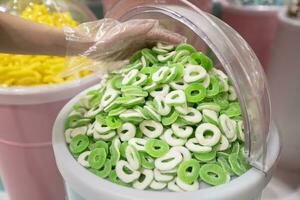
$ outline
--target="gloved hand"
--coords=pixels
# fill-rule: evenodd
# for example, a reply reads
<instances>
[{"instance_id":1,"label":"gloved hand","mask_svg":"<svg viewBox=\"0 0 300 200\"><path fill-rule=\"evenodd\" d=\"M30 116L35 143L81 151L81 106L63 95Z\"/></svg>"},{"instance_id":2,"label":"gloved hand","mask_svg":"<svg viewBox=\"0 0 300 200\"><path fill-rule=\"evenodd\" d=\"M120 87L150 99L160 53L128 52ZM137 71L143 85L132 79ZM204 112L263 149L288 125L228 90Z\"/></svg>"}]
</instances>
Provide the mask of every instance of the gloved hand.
<instances>
[{"instance_id":1,"label":"gloved hand","mask_svg":"<svg viewBox=\"0 0 300 200\"><path fill-rule=\"evenodd\" d=\"M131 55L138 50L146 47L150 47L156 43L159 42L171 44L178 44L185 41L184 37L178 34L169 31L159 26L159 22L157 20L147 19L137 19L124 22L120 22L116 20L107 18L97 21L84 23L74 28L66 27L64 31L69 44L68 51L68 55L77 55L88 58L88 59L93 61L93 65L85 66L88 64L84 62L77 62L77 59L71 59L69 63L70 66L68 71L63 74L63 76L85 69L97 70L94 66L105 63L110 64L113 62L113 68L119 67L116 64L117 61L124 61Z\"/></svg>"}]
</instances>

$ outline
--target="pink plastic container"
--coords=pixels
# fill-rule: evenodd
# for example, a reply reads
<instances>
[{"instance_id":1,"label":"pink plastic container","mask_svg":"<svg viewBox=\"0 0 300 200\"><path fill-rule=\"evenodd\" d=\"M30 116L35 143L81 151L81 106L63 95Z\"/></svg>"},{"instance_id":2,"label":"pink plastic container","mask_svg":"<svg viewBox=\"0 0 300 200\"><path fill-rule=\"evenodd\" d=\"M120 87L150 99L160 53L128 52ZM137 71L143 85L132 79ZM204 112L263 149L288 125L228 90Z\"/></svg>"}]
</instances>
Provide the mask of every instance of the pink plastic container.
<instances>
[{"instance_id":1,"label":"pink plastic container","mask_svg":"<svg viewBox=\"0 0 300 200\"><path fill-rule=\"evenodd\" d=\"M224 21L236 30L248 43L252 48L259 59L263 67L266 68L270 57L271 48L275 35L277 27L277 12L280 7L276 6L240 6L229 3L228 4L228 0L221 0L222 9L221 16L222 20Z\"/></svg>"},{"instance_id":2,"label":"pink plastic container","mask_svg":"<svg viewBox=\"0 0 300 200\"><path fill-rule=\"evenodd\" d=\"M95 74L90 76L60 85L46 86L30 88L0 88L0 172L5 189L9 196L10 200L61 200L65 199L65 194L63 181L56 167L55 161L52 149L51 137L52 127L55 119L59 111L69 99L82 90L96 83L100 79Z\"/></svg>"}]
</instances>

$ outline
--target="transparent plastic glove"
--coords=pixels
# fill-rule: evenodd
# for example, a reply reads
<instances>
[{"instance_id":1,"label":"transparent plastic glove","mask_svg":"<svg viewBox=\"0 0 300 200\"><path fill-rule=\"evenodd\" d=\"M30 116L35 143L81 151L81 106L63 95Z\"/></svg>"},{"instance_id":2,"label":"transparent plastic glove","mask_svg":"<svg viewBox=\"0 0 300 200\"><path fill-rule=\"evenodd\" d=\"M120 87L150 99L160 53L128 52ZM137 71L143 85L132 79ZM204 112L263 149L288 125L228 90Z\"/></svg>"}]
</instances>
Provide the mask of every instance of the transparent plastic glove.
<instances>
[{"instance_id":1,"label":"transparent plastic glove","mask_svg":"<svg viewBox=\"0 0 300 200\"><path fill-rule=\"evenodd\" d=\"M146 47L150 47L159 42L171 44L178 44L185 41L184 37L178 34L169 31L159 26L159 22L157 20L147 19L139 19L122 22L112 19L107 18L97 21L84 23L75 28L67 27L65 29L66 40L69 42L67 55L76 57L70 57L68 70L63 73L62 76L67 76L83 70L101 71L113 70L122 66L129 56L138 50ZM82 57L84 59L78 59L78 56Z\"/></svg>"}]
</instances>

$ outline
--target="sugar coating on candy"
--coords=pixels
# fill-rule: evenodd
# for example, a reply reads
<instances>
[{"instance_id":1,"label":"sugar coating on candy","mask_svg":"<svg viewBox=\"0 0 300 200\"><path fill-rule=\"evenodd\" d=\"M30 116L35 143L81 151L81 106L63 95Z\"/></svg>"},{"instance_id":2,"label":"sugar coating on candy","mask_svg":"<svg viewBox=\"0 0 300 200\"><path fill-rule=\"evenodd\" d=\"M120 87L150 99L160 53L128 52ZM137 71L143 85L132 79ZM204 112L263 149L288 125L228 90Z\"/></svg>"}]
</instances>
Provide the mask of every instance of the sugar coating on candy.
<instances>
[{"instance_id":1,"label":"sugar coating on candy","mask_svg":"<svg viewBox=\"0 0 300 200\"><path fill-rule=\"evenodd\" d=\"M91 73L90 71L84 70L75 75L70 76L63 78L59 76L60 73L67 69L67 63L66 65L67 58L63 57L53 56L20 55L4 54L0 54L0 72L1 76L0 81L0 86L4 87L17 86L31 86L61 83L85 76ZM22 12L19 16L24 19L41 23L46 24L51 26L60 27L69 26L73 27L79 24L74 20L69 12L50 11L50 8L43 4L30 3ZM89 62L85 58L83 62ZM79 57L78 59L79 63L80 61Z\"/></svg>"},{"instance_id":2,"label":"sugar coating on candy","mask_svg":"<svg viewBox=\"0 0 300 200\"><path fill-rule=\"evenodd\" d=\"M245 135L240 108L235 90L225 73L213 67L213 63L211 59L187 44L181 44L176 47L159 43L151 49L144 49L134 54L129 64L119 71L106 75L98 88L90 91L82 97L70 113L66 121L65 137L71 153L78 162L100 178L107 178L113 183L141 190L162 190L166 188L170 191L178 192L198 190L200 182L204 182L213 186L227 183L234 176L239 176L246 172L250 166L245 159L244 148Z\"/></svg>"}]
</instances>

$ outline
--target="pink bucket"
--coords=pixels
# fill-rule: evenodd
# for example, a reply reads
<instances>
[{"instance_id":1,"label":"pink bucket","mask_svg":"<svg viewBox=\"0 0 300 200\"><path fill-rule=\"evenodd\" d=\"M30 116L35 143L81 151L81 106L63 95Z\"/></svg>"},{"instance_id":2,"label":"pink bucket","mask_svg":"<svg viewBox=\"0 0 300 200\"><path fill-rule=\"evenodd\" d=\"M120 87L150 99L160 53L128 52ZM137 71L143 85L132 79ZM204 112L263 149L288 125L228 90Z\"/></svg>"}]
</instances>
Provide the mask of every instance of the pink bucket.
<instances>
[{"instance_id":1,"label":"pink bucket","mask_svg":"<svg viewBox=\"0 0 300 200\"><path fill-rule=\"evenodd\" d=\"M239 6L230 4L224 0L221 1L222 9L221 17L223 21L224 21L236 30L250 45L259 59L263 67L266 68L270 57L271 48L275 35L277 27L277 14L279 7L275 6Z\"/></svg>"},{"instance_id":2,"label":"pink bucket","mask_svg":"<svg viewBox=\"0 0 300 200\"><path fill-rule=\"evenodd\" d=\"M0 168L0 172L5 189L9 196L10 200L61 200L65 199L64 183L56 167L55 161L52 148L51 137L52 128L55 119L60 110L69 99L82 90L96 83L99 79L96 75L91 75L85 78L60 85L46 86L31 88L0 88Z\"/></svg>"}]
</instances>

